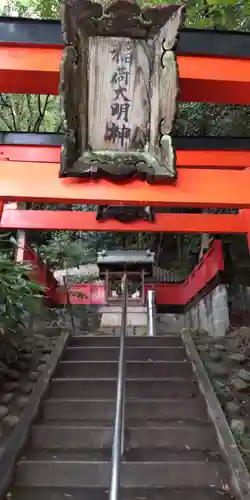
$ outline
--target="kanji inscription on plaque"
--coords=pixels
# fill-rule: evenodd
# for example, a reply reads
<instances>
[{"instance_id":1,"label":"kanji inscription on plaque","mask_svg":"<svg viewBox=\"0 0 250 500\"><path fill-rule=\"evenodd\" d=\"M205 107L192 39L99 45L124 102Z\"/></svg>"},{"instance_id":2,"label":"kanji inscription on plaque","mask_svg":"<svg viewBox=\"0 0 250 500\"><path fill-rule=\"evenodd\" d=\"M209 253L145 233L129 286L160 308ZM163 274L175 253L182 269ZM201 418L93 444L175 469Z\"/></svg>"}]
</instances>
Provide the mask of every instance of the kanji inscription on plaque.
<instances>
[{"instance_id":1,"label":"kanji inscription on plaque","mask_svg":"<svg viewBox=\"0 0 250 500\"><path fill-rule=\"evenodd\" d=\"M176 177L175 153L172 144L171 133L176 114L178 90L178 75L176 59L174 50L177 36L183 19L184 5L159 5L142 9L134 0L117 0L103 4L86 0L63 0L62 22L65 45L62 61L60 90L63 108L65 131L65 139L61 157L60 177L111 177L113 181L137 176L151 182L168 181Z\"/></svg>"}]
</instances>

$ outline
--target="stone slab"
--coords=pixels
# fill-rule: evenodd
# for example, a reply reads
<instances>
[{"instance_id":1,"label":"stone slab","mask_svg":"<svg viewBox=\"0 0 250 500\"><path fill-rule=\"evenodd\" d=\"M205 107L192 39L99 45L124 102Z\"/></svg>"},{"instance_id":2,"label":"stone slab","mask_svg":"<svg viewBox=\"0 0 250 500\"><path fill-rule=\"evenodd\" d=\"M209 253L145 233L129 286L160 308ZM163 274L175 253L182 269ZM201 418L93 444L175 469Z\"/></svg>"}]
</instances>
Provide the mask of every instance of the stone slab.
<instances>
[{"instance_id":1,"label":"stone slab","mask_svg":"<svg viewBox=\"0 0 250 500\"><path fill-rule=\"evenodd\" d=\"M141 311L130 312L128 309L127 316L127 326L130 327L147 327L147 313L146 311L140 312ZM117 327L121 325L121 317L122 319L121 308L120 311L115 311L103 312L101 319L101 328L104 327Z\"/></svg>"}]
</instances>

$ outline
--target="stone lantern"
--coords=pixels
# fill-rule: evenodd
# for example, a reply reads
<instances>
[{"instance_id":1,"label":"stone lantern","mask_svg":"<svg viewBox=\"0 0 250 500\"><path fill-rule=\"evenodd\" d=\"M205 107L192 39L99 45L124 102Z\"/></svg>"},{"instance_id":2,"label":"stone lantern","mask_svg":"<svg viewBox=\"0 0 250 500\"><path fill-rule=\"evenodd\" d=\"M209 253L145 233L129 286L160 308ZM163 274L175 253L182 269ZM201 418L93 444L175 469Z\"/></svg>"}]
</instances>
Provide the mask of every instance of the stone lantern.
<instances>
[{"instance_id":1,"label":"stone lantern","mask_svg":"<svg viewBox=\"0 0 250 500\"><path fill-rule=\"evenodd\" d=\"M107 178L113 182L135 178L143 179L151 183L167 182L176 178L175 154L171 138L171 132L176 113L178 90L178 73L174 49L184 13L184 5L159 5L142 8L133 0L118 0L100 4L86 0L62 0L62 26L65 45L61 66L60 92L62 103L65 132L65 139L61 155L60 177L76 177L96 179Z\"/></svg>"}]
</instances>

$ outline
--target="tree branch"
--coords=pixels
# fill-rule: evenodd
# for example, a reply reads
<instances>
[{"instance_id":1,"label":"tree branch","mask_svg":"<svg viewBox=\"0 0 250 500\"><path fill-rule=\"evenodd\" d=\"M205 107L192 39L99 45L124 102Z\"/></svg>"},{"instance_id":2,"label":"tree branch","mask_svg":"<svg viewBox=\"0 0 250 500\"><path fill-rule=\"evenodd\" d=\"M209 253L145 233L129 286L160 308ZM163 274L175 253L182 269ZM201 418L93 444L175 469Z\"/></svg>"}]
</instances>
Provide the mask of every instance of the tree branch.
<instances>
[{"instance_id":1,"label":"tree branch","mask_svg":"<svg viewBox=\"0 0 250 500\"><path fill-rule=\"evenodd\" d=\"M38 95L38 105L39 115L35 123L34 128L34 132L39 132L40 127L42 123L43 122L47 107L49 103L49 99L50 95L47 95L45 101L45 103L43 109L42 108L41 97L42 96Z\"/></svg>"},{"instance_id":2,"label":"tree branch","mask_svg":"<svg viewBox=\"0 0 250 500\"><path fill-rule=\"evenodd\" d=\"M3 121L10 130L17 130L16 126L16 122L14 113L13 109L11 105L8 101L8 97L6 95L5 99L2 93L0 93L0 100L1 104L9 110L11 115L13 124L11 128L11 126L2 115L1 117Z\"/></svg>"},{"instance_id":3,"label":"tree branch","mask_svg":"<svg viewBox=\"0 0 250 500\"><path fill-rule=\"evenodd\" d=\"M29 112L28 125L28 132L31 132L32 130L32 115L33 115L31 103L31 98L30 94L27 94L26 96L27 100L27 104Z\"/></svg>"}]
</instances>

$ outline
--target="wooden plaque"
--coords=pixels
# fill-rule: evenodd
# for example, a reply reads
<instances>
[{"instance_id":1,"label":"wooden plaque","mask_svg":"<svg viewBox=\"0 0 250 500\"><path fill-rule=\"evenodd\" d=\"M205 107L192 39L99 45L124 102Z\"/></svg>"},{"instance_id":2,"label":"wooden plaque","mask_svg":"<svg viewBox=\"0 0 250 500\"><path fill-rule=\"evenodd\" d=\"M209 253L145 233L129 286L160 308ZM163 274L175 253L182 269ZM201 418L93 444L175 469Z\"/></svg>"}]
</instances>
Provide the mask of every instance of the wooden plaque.
<instances>
[{"instance_id":1,"label":"wooden plaque","mask_svg":"<svg viewBox=\"0 0 250 500\"><path fill-rule=\"evenodd\" d=\"M118 180L130 179L136 176L151 182L169 181L176 178L175 152L172 144L171 133L176 114L178 91L178 73L174 49L184 13L184 5L163 5L142 9L133 0L117 0L103 5L87 0L62 0L62 23L65 45L61 66L60 91L65 130L65 139L61 155L60 177L86 177L97 178L106 177Z\"/></svg>"}]
</instances>

